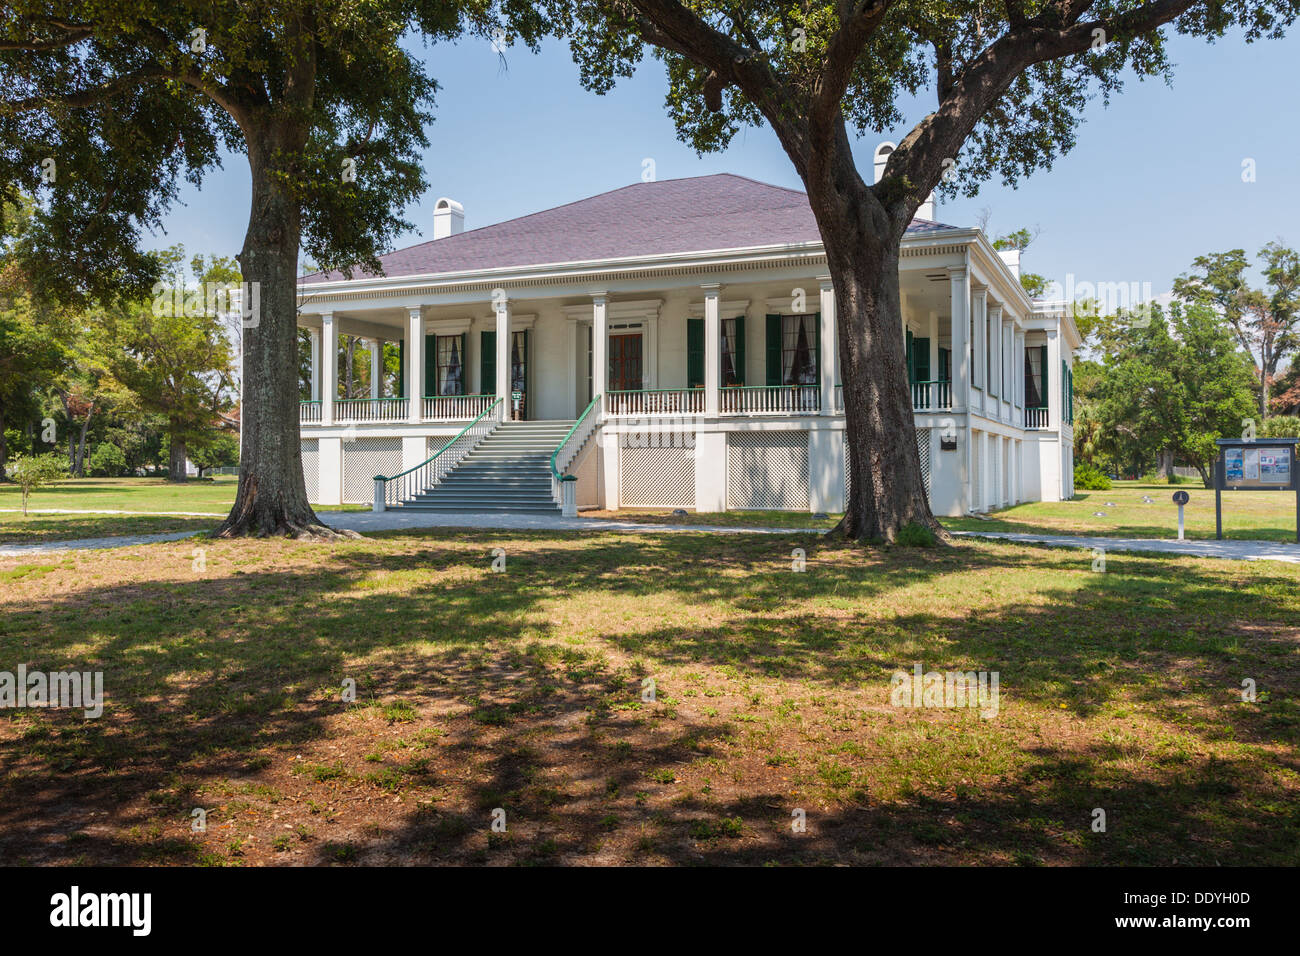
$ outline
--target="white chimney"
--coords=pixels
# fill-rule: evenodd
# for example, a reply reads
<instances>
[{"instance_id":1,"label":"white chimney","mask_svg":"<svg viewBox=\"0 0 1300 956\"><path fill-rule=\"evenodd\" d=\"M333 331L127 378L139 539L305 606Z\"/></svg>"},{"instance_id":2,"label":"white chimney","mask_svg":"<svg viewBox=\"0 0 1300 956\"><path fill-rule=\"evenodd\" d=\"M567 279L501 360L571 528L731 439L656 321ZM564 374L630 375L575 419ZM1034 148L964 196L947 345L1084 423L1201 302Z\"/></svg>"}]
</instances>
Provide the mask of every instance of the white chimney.
<instances>
[{"instance_id":1,"label":"white chimney","mask_svg":"<svg viewBox=\"0 0 1300 956\"><path fill-rule=\"evenodd\" d=\"M458 201L443 197L437 200L433 216L434 222L434 240L446 238L464 231L464 214L463 207Z\"/></svg>"},{"instance_id":2,"label":"white chimney","mask_svg":"<svg viewBox=\"0 0 1300 956\"><path fill-rule=\"evenodd\" d=\"M896 148L896 144L886 141L878 145L873 155L874 175L873 185L881 180L889 157ZM935 211L934 196L933 193L920 205L914 217L920 219L934 221Z\"/></svg>"},{"instance_id":3,"label":"white chimney","mask_svg":"<svg viewBox=\"0 0 1300 956\"><path fill-rule=\"evenodd\" d=\"M1020 264L1021 250L1017 248L999 251L999 256L1017 279L1020 277Z\"/></svg>"}]
</instances>

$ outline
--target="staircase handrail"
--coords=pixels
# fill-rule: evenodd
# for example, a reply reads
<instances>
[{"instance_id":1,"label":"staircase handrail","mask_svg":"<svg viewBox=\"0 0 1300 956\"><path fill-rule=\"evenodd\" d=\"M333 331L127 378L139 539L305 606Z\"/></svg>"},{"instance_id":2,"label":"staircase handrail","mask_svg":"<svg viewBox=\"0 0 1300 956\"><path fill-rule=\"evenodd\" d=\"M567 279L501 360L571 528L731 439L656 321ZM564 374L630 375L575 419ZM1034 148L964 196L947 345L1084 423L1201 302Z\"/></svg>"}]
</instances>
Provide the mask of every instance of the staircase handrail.
<instances>
[{"instance_id":1,"label":"staircase handrail","mask_svg":"<svg viewBox=\"0 0 1300 956\"><path fill-rule=\"evenodd\" d=\"M374 511L384 511L390 502L394 504L410 495L406 493L413 486L422 490L430 484L436 484L464 455L454 459L450 456L439 461L443 454L496 411L504 399L498 397L480 415L470 422L425 461L390 477L374 475L375 489ZM465 452L472 450L473 446L498 425L499 421L493 420L485 429L480 427ZM432 482L426 482L425 475L432 478Z\"/></svg>"},{"instance_id":2,"label":"staircase handrail","mask_svg":"<svg viewBox=\"0 0 1300 956\"><path fill-rule=\"evenodd\" d=\"M577 475L561 474L558 462L559 456L581 428L586 428L581 441L575 444L574 452L565 462L566 469L588 438L598 422L599 414L592 415L594 409L599 409L602 396L596 395L575 422L563 439L559 442L551 456L550 463L553 499L561 505L566 514L572 510L576 512L576 507L574 503L563 500L566 496L573 497L571 493L572 489L565 490L566 483L577 482Z\"/></svg>"}]
</instances>

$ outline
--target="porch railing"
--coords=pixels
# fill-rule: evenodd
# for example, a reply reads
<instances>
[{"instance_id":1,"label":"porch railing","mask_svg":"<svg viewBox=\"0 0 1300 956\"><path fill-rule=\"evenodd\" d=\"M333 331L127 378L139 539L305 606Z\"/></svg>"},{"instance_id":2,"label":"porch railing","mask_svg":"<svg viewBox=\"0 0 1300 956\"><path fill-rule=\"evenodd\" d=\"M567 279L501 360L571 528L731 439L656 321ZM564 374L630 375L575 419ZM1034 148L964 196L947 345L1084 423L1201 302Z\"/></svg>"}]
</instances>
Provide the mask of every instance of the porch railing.
<instances>
[{"instance_id":1,"label":"porch railing","mask_svg":"<svg viewBox=\"0 0 1300 956\"><path fill-rule=\"evenodd\" d=\"M951 382L945 381L920 381L911 383L911 391L913 408L917 411L934 410L948 410L952 408L952 389Z\"/></svg>"},{"instance_id":2,"label":"porch railing","mask_svg":"<svg viewBox=\"0 0 1300 956\"><path fill-rule=\"evenodd\" d=\"M592 435L600 421L601 395L592 400L572 427L556 448L551 457L552 491L553 499L561 506L563 517L577 517L576 494L577 476L564 473Z\"/></svg>"},{"instance_id":3,"label":"porch railing","mask_svg":"<svg viewBox=\"0 0 1300 956\"><path fill-rule=\"evenodd\" d=\"M1049 419L1049 407L1027 407L1024 409L1025 417L1025 428L1044 428L1048 427Z\"/></svg>"},{"instance_id":4,"label":"porch railing","mask_svg":"<svg viewBox=\"0 0 1300 956\"><path fill-rule=\"evenodd\" d=\"M381 399L351 399L334 401L334 419L336 423L402 422L406 420L408 405L406 399L392 398Z\"/></svg>"},{"instance_id":5,"label":"porch railing","mask_svg":"<svg viewBox=\"0 0 1300 956\"><path fill-rule=\"evenodd\" d=\"M313 423L320 423L322 416L322 406L320 401L300 401L300 423L308 424Z\"/></svg>"},{"instance_id":6,"label":"porch railing","mask_svg":"<svg viewBox=\"0 0 1300 956\"><path fill-rule=\"evenodd\" d=\"M423 418L427 421L454 421L475 419L496 400L494 395L479 394L473 395L427 396L423 400Z\"/></svg>"},{"instance_id":7,"label":"porch railing","mask_svg":"<svg viewBox=\"0 0 1300 956\"><path fill-rule=\"evenodd\" d=\"M813 385L777 386L733 386L720 389L720 410L722 414L809 414L820 412L820 387Z\"/></svg>"},{"instance_id":8,"label":"porch railing","mask_svg":"<svg viewBox=\"0 0 1300 956\"><path fill-rule=\"evenodd\" d=\"M605 413L612 416L638 416L702 414L704 410L704 389L666 389L610 391L606 393Z\"/></svg>"},{"instance_id":9,"label":"porch railing","mask_svg":"<svg viewBox=\"0 0 1300 956\"><path fill-rule=\"evenodd\" d=\"M437 484L485 437L499 425L495 412L501 400L497 398L485 410L446 443L428 460L392 477L374 476L374 511L379 512Z\"/></svg>"}]
</instances>

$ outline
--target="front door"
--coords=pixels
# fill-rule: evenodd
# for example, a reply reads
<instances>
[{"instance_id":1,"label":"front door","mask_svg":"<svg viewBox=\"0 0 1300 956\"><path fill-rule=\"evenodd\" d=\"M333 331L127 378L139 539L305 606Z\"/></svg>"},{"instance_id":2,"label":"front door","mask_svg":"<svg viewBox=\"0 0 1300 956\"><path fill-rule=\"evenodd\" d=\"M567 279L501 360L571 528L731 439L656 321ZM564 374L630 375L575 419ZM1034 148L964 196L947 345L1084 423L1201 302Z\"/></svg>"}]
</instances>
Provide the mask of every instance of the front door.
<instances>
[{"instance_id":1,"label":"front door","mask_svg":"<svg viewBox=\"0 0 1300 956\"><path fill-rule=\"evenodd\" d=\"M609 340L609 377L608 386L610 391L638 391L642 389L642 336L640 332L610 335Z\"/></svg>"}]
</instances>

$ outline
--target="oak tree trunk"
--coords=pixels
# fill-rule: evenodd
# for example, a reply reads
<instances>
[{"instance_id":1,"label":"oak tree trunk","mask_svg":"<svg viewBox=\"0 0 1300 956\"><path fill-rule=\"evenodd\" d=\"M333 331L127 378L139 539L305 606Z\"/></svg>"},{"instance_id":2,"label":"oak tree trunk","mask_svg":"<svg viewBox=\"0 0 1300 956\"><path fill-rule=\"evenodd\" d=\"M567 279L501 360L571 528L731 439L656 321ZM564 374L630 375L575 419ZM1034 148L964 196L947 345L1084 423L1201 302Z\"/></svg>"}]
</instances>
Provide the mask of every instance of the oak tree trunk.
<instances>
[{"instance_id":1,"label":"oak tree trunk","mask_svg":"<svg viewBox=\"0 0 1300 956\"><path fill-rule=\"evenodd\" d=\"M835 295L838 343L846 424L850 491L843 518L832 534L864 542L892 543L902 529L912 523L930 530L940 540L948 537L931 513L922 478L907 372L899 288L899 254L905 223L896 223L862 183L850 159L829 170L823 180L809 176L808 195L822 235Z\"/></svg>"},{"instance_id":2,"label":"oak tree trunk","mask_svg":"<svg viewBox=\"0 0 1300 956\"><path fill-rule=\"evenodd\" d=\"M307 499L301 459L296 369L298 363L296 315L297 262L301 232L301 216L297 200L285 193L276 180L286 172L272 167L272 156L296 154L307 137L305 130L293 128L291 121L269 122L247 138L252 179L252 198L249 224L239 261L244 283L258 290L259 310L244 319L243 360L242 434L238 489L233 508L216 533L219 537L278 536L328 538L338 536L317 518Z\"/></svg>"},{"instance_id":3,"label":"oak tree trunk","mask_svg":"<svg viewBox=\"0 0 1300 956\"><path fill-rule=\"evenodd\" d=\"M187 450L185 442L174 434L170 437L169 466L169 481L184 482L187 478L186 464Z\"/></svg>"}]
</instances>

